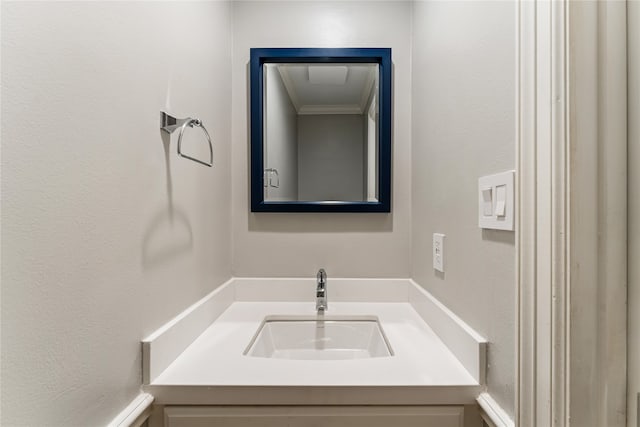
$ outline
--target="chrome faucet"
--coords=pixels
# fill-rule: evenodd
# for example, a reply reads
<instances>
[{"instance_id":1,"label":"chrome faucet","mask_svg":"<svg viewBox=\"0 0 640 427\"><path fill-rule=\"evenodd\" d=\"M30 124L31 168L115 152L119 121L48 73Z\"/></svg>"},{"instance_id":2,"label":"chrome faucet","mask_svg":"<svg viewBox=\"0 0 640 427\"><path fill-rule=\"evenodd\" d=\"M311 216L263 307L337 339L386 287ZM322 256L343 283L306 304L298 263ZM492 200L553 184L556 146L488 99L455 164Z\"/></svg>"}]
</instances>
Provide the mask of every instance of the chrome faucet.
<instances>
[{"instance_id":1,"label":"chrome faucet","mask_svg":"<svg viewBox=\"0 0 640 427\"><path fill-rule=\"evenodd\" d=\"M326 273L324 269L320 269L317 274L316 300L316 309L319 313L328 310L328 305L327 282L327 277Z\"/></svg>"}]
</instances>

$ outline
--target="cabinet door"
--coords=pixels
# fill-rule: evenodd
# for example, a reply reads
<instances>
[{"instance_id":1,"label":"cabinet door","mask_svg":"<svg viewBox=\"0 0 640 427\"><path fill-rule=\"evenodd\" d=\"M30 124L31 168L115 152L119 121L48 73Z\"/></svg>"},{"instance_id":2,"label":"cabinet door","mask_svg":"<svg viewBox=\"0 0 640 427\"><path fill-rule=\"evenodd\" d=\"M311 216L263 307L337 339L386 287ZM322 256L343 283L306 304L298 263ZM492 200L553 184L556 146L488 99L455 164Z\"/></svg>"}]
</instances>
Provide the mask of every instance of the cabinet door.
<instances>
[{"instance_id":1,"label":"cabinet door","mask_svg":"<svg viewBox=\"0 0 640 427\"><path fill-rule=\"evenodd\" d=\"M336 406L256 407L173 406L165 408L165 427L359 427L462 427L464 411L462 406L409 406L395 407L391 406L351 407Z\"/></svg>"}]
</instances>

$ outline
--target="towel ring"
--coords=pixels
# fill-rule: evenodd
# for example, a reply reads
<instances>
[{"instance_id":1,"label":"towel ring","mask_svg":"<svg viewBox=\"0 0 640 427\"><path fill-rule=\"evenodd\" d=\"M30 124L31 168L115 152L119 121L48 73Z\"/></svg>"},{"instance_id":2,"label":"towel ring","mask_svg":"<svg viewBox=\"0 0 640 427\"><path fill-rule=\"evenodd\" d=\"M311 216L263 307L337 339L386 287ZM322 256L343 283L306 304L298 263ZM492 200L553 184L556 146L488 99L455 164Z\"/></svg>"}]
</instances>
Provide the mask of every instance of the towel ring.
<instances>
[{"instance_id":1,"label":"towel ring","mask_svg":"<svg viewBox=\"0 0 640 427\"><path fill-rule=\"evenodd\" d=\"M161 112L161 130L169 134L171 134L179 128L180 130L177 146L177 154L181 157L188 159L208 167L212 167L213 163L213 157L212 142L209 134L201 120L189 117L184 119L178 119L164 112ZM202 129L207 139L209 147L209 162L206 162L183 153L181 152L181 145L184 132L187 127L198 127Z\"/></svg>"}]
</instances>

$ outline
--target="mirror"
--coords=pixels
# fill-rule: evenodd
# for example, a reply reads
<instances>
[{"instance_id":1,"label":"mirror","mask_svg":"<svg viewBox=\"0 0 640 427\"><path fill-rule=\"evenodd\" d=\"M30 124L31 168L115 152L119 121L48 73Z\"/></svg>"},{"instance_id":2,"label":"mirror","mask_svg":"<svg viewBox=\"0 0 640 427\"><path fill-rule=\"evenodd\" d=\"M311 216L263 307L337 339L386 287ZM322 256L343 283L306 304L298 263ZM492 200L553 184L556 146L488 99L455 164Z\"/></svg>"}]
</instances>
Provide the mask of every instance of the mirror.
<instances>
[{"instance_id":1,"label":"mirror","mask_svg":"<svg viewBox=\"0 0 640 427\"><path fill-rule=\"evenodd\" d=\"M251 206L253 212L390 212L391 126L391 49L251 49Z\"/></svg>"}]
</instances>

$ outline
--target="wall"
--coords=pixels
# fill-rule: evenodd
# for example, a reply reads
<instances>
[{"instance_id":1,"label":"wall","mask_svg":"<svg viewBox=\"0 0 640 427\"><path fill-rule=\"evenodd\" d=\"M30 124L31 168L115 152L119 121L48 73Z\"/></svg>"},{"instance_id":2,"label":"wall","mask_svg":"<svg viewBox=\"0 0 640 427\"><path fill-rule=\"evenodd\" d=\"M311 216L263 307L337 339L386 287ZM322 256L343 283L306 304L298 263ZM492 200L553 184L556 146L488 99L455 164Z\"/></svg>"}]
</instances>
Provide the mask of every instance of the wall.
<instances>
[{"instance_id":1,"label":"wall","mask_svg":"<svg viewBox=\"0 0 640 427\"><path fill-rule=\"evenodd\" d=\"M220 2L11 2L2 2L2 406L1 425L56 426L105 425L138 394L141 381L140 340L159 326L230 277L230 201L231 5ZM159 131L159 111L164 108L180 117L191 115L201 118L214 139L214 167L210 169L176 156L176 135L169 145ZM199 130L189 129L185 134L185 148L195 153L203 142Z\"/></svg>"},{"instance_id":2,"label":"wall","mask_svg":"<svg viewBox=\"0 0 640 427\"><path fill-rule=\"evenodd\" d=\"M637 427L640 416L640 409L638 403L640 392L640 265L638 261L640 257L640 123L638 119L640 115L640 1L628 1L627 5L628 77L628 143L628 225L629 229L628 254L628 286L629 316L627 321L629 338L628 343L628 408L627 427Z\"/></svg>"},{"instance_id":3,"label":"wall","mask_svg":"<svg viewBox=\"0 0 640 427\"><path fill-rule=\"evenodd\" d=\"M2 355L2 425L103 425L137 395L141 379L139 340L233 274L239 276L311 276L322 266L334 277L413 277L490 340L489 392L508 410L513 409L514 291L513 233L480 231L476 224L476 177L514 167L514 7L511 3L335 2L256 2L163 2L2 3ZM392 47L394 64L393 137L393 212L389 214L253 214L249 212L247 68L250 47L326 46ZM158 130L158 111L165 108L179 116L200 116L214 138L214 168L208 169L175 156L175 135L170 143ZM447 233L447 273L437 276L430 269L432 232ZM186 149L199 151L197 130L186 131Z\"/></svg>"},{"instance_id":4,"label":"wall","mask_svg":"<svg viewBox=\"0 0 640 427\"><path fill-rule=\"evenodd\" d=\"M233 273L237 276L282 276L313 277L319 267L324 267L330 277L410 277L411 160L410 67L411 2L308 1L298 2L243 1L234 3L233 92L233 144L232 163ZM254 47L341 47L392 47L394 64L393 195L393 212L389 214L254 214L249 212L248 99L248 74L249 48Z\"/></svg>"},{"instance_id":5,"label":"wall","mask_svg":"<svg viewBox=\"0 0 640 427\"><path fill-rule=\"evenodd\" d=\"M274 186L279 181L279 188L269 186L265 188L265 200L298 200L298 137L297 112L292 104L276 65L265 67L266 80L265 91L266 112L265 117L265 129L267 144L265 160L266 168L275 168L278 172L278 179L272 175L270 177Z\"/></svg>"},{"instance_id":6,"label":"wall","mask_svg":"<svg viewBox=\"0 0 640 427\"><path fill-rule=\"evenodd\" d=\"M302 115L298 117L298 134L299 200L363 200L364 192L363 169L364 150L363 115L345 114L343 115Z\"/></svg>"},{"instance_id":7,"label":"wall","mask_svg":"<svg viewBox=\"0 0 640 427\"><path fill-rule=\"evenodd\" d=\"M412 277L475 329L489 340L487 380L489 394L510 414L514 414L515 336L515 237L513 232L482 230L478 228L477 179L482 176L515 168L515 4L511 2L416 2L414 6L412 72L412 115L413 133L412 156ZM432 270L432 233L445 233L445 274Z\"/></svg>"},{"instance_id":8,"label":"wall","mask_svg":"<svg viewBox=\"0 0 640 427\"><path fill-rule=\"evenodd\" d=\"M627 286L627 167L626 6L626 2L570 2L567 12L570 25L568 34L569 56L569 70L582 70L571 74L569 94L570 189L569 209L570 285L571 306L570 311L569 415L573 424L586 427L621 427L626 424Z\"/></svg>"}]
</instances>

